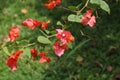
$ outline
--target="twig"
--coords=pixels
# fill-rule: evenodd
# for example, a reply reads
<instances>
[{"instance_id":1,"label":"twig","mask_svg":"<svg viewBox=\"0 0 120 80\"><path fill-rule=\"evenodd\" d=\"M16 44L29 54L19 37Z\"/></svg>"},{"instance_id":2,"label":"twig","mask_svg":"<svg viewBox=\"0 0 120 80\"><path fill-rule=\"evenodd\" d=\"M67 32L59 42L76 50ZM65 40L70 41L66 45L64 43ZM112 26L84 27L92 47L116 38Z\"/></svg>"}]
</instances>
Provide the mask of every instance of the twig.
<instances>
[{"instance_id":1,"label":"twig","mask_svg":"<svg viewBox=\"0 0 120 80\"><path fill-rule=\"evenodd\" d=\"M78 11L77 10L77 15L79 15L83 9L87 7L89 2L89 0L87 0L84 6Z\"/></svg>"},{"instance_id":2,"label":"twig","mask_svg":"<svg viewBox=\"0 0 120 80\"><path fill-rule=\"evenodd\" d=\"M48 35L46 35L42 30L38 30L45 36L48 37Z\"/></svg>"},{"instance_id":3,"label":"twig","mask_svg":"<svg viewBox=\"0 0 120 80\"><path fill-rule=\"evenodd\" d=\"M76 12L78 11L73 11L68 8L61 6L59 8L69 11L77 13Z\"/></svg>"}]
</instances>

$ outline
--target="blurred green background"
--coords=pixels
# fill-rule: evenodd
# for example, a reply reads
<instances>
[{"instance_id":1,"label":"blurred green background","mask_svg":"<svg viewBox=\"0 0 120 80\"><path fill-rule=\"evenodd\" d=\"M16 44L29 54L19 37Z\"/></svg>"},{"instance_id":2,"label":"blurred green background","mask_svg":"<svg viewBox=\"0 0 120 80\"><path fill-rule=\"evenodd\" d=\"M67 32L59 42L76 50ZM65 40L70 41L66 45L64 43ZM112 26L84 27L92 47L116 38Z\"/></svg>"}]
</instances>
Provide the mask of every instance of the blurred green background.
<instances>
[{"instance_id":1,"label":"blurred green background","mask_svg":"<svg viewBox=\"0 0 120 80\"><path fill-rule=\"evenodd\" d=\"M116 0L106 0L110 6L111 12L112 13L108 14L102 10L98 10L98 15L97 22L95 26L96 27L92 29L88 27L82 26L81 24L75 23L69 23L69 29L75 37L75 41L74 45L77 46L77 44L81 43L85 40L91 37L91 41L88 42L79 49L72 54L69 58L65 59L66 55L69 54L72 49L70 49L60 58L57 57L57 62L52 61L52 62L48 64L48 63L41 64L37 61L34 61L34 62L30 59L19 60L18 66L18 70L12 72L5 63L7 58L6 54L0 49L0 80L115 80L120 80L120 50L120 2ZM70 12L65 10L61 10L57 8L53 10L49 10L44 7L43 5L44 1L42 0L0 0L0 43L4 40L6 39L6 35L8 35L8 30L9 32L10 27L17 25L21 26L21 22L27 18L39 19L44 21L50 19L51 21L52 28L55 28L56 22L59 20L64 21L65 18L66 20L66 16L72 12ZM64 0L62 5L66 6L71 4L75 5L82 1L67 0L65 2ZM29 30L25 28L21 31L22 36L26 36L27 32L29 34ZM25 14L20 10L27 9L27 13ZM85 34L88 36L82 36L80 30ZM26 32L25 34L24 31L26 31ZM27 53L30 54L30 52Z\"/></svg>"}]
</instances>

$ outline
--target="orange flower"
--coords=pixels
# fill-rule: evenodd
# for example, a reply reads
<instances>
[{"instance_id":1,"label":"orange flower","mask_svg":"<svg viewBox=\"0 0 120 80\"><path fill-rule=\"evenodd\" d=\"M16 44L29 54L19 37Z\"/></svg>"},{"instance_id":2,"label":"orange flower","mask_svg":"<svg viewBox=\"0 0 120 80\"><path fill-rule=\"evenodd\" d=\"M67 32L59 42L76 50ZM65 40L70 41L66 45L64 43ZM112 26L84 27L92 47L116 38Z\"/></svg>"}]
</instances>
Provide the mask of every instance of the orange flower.
<instances>
[{"instance_id":1,"label":"orange flower","mask_svg":"<svg viewBox=\"0 0 120 80\"><path fill-rule=\"evenodd\" d=\"M50 20L46 21L48 22L42 22L42 26L41 27L42 29L46 29L47 28L49 23L50 23Z\"/></svg>"}]
</instances>

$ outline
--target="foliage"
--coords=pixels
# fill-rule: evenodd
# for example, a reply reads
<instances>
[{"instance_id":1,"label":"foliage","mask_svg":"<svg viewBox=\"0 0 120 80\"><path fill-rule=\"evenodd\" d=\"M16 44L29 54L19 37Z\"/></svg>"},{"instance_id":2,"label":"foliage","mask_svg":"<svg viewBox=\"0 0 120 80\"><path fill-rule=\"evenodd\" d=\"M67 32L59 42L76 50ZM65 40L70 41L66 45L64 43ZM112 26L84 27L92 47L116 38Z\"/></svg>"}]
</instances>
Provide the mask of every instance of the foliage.
<instances>
[{"instance_id":1,"label":"foliage","mask_svg":"<svg viewBox=\"0 0 120 80\"><path fill-rule=\"evenodd\" d=\"M3 34L0 43L0 59L2 59L0 63L2 66L0 67L1 75L0 79L11 80L16 79L16 78L24 80L25 78L29 80L34 80L32 79L40 80L38 79L49 80L60 80L64 78L66 80L70 80L74 79L77 80L82 79L82 80L86 79L90 80L99 79L103 79L101 80L108 79L108 77L112 80L113 74L119 71L118 65L120 65L115 62L120 59L117 58L112 61L109 59L113 59L116 55L108 57L103 53L109 52L108 53L114 48L115 52L118 47L117 42L119 42L119 33L115 33L115 31L111 31L109 28L110 25L113 29L117 30L118 26L117 24L115 28L113 28L109 22L107 22L106 17L104 18L107 14L104 15L104 11L99 11L99 7L109 13L110 13L110 10L108 5L105 1L101 0L97 1L102 1L105 5L103 6L100 2L99 4L94 0L90 0L90 2L88 5L87 0L84 1L86 2L76 1L76 2L71 0L69 1L62 1L62 3L58 5L53 9L52 10L46 9L43 4L47 3L47 0L45 1L41 0L37 2L37 1L22 0L15 1L9 0L11 1L7 1L3 2L7 5L1 5L7 8L4 8L9 11L6 13L4 13L4 9L1 8L0 8L3 15L6 15L6 17L2 16L1 20L5 19L3 20L5 21L1 21L1 26L7 26L1 30L0 29L0 34ZM57 57L54 53L54 51L53 46L56 41L61 41L58 39L56 39L56 28L61 28L66 31L71 31L71 34L74 36L75 40L73 43L67 43L68 47L70 47L66 52L65 50L65 54L60 57ZM102 19L97 18L98 20L94 27L93 28L85 27L81 25L80 20L85 14L83 13L88 9L92 9L93 13L98 12L95 16L99 14L102 16ZM20 55L24 57L22 58L24 59L18 60L18 68L15 72L10 72L10 70L5 64L5 62L11 54L15 52L17 50L23 50L24 53ZM48 20L52 21L51 22L46 29L41 29L41 26L37 27L33 30L23 26L21 24L26 18L30 18L34 19L42 21L40 22L45 22ZM30 49L35 48L40 52L44 52L42 51L48 52L47 56L51 57L51 62L49 63L39 63L39 57L36 57L36 59L34 62L31 58ZM15 40L14 42L10 42L7 37L9 30L11 26L15 26L15 24L19 26L21 31L20 33L20 37ZM115 70L109 73L105 68L112 64L112 66L117 68ZM23 9L29 11L26 13L22 12ZM102 27L101 26L105 23L107 24ZM94 62L96 59L98 62ZM97 63L98 67L95 67ZM115 37L114 34L118 36ZM94 67L96 69L91 69ZM10 19L6 18L10 17ZM19 8L18 6L19 3ZM92 7L95 6L97 7ZM73 23L76 22L78 23ZM7 32L2 32L5 31ZM102 31L103 33L100 32ZM105 46L104 48L102 47ZM5 53L7 54L2 54ZM118 66L113 66L116 65ZM4 56L4 60L3 59ZM4 65L3 64L4 61Z\"/></svg>"}]
</instances>

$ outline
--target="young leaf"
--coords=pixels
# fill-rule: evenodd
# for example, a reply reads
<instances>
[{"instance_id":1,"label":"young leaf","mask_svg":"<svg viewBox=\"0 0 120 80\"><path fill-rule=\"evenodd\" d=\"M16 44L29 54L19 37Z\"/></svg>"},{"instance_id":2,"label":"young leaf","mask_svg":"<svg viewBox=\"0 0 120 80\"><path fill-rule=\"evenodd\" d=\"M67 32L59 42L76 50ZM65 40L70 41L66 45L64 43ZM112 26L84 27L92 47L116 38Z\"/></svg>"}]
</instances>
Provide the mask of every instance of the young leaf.
<instances>
[{"instance_id":1,"label":"young leaf","mask_svg":"<svg viewBox=\"0 0 120 80\"><path fill-rule=\"evenodd\" d=\"M57 21L57 25L59 25L63 27L64 25L59 21Z\"/></svg>"},{"instance_id":2,"label":"young leaf","mask_svg":"<svg viewBox=\"0 0 120 80\"><path fill-rule=\"evenodd\" d=\"M43 36L38 36L37 41L38 39L38 42L45 44L51 44L51 41L47 38Z\"/></svg>"}]
</instances>

